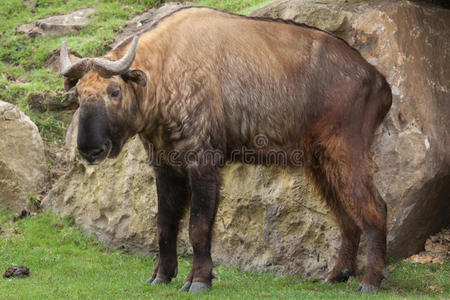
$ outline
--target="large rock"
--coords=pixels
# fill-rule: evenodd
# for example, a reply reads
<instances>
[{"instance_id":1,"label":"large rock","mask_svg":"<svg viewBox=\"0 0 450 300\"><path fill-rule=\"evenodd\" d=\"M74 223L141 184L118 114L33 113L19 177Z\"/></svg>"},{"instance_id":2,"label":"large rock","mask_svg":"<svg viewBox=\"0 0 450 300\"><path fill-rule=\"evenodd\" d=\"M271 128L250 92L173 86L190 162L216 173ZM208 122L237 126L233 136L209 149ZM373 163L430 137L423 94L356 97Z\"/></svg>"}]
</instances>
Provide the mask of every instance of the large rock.
<instances>
[{"instance_id":1,"label":"large rock","mask_svg":"<svg viewBox=\"0 0 450 300\"><path fill-rule=\"evenodd\" d=\"M389 227L388 246L390 255L396 257L406 256L421 249L426 238L448 223L450 186L450 88L447 81L450 76L450 11L404 1L382 2L372 5L365 2L341 0L295 1L278 1L256 11L255 15L281 17L309 23L337 34L354 46L387 77L393 91L393 107L378 133L374 147L377 185L389 208ZM338 231L331 218L329 212L311 189L302 172L276 168L266 168L236 164L223 168L224 185L216 224L213 254L216 261L240 265L245 268L318 276L325 274L336 255L339 238ZM62 178L44 201L45 206L61 214L72 214L86 230L95 232L100 239L112 246L124 246L133 250L157 251L156 234L156 197L153 173L147 165L144 150L137 139L130 142L118 159L96 167L86 166L75 156L76 115L69 131L67 142L73 164L71 171ZM184 220L179 246L182 251L190 251Z\"/></svg>"},{"instance_id":2,"label":"large rock","mask_svg":"<svg viewBox=\"0 0 450 300\"><path fill-rule=\"evenodd\" d=\"M95 8L85 8L73 12L69 14L51 16L43 19L37 20L31 23L22 25L17 28L17 32L25 34L32 38L39 36L57 36L76 32L88 24L91 15L95 12Z\"/></svg>"},{"instance_id":3,"label":"large rock","mask_svg":"<svg viewBox=\"0 0 450 300\"><path fill-rule=\"evenodd\" d=\"M13 104L0 101L0 192L0 211L7 207L13 211L30 210L32 207L31 197L39 193L48 181L48 172L45 162L43 142L35 124Z\"/></svg>"}]
</instances>

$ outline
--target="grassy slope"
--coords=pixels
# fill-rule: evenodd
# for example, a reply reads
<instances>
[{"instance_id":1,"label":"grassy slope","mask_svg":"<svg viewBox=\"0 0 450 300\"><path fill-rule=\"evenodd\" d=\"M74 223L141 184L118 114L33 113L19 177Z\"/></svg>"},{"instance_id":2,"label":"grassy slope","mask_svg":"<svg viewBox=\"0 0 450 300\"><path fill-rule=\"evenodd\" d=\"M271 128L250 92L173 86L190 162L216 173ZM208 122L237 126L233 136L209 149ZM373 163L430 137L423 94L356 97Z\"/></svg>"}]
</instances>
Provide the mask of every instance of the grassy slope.
<instances>
[{"instance_id":1,"label":"grassy slope","mask_svg":"<svg viewBox=\"0 0 450 300\"><path fill-rule=\"evenodd\" d=\"M63 219L51 214L43 213L14 223L10 221L13 215L1 212L0 217L0 272L14 264L23 264L30 268L31 276L27 278L11 279L0 278L0 299L123 299L180 298L195 299L199 297L178 292L190 270L191 258L180 257L179 276L168 286L147 286L145 282L152 272L155 262L154 257L145 257L108 249L93 239L81 233L70 218ZM218 266L220 281L214 281L213 289L207 294L200 296L206 299L250 299L262 297L275 299L286 298L318 299L361 298L360 294L352 291L357 287L360 278L352 278L348 284L325 285L315 280L303 279L299 276L280 277L270 274L247 272L234 268ZM383 285L380 293L374 296L363 296L370 299L400 299L421 297L450 298L450 289L448 283L450 272L450 261L443 265L419 265L402 262L390 263L391 276Z\"/></svg>"}]
</instances>

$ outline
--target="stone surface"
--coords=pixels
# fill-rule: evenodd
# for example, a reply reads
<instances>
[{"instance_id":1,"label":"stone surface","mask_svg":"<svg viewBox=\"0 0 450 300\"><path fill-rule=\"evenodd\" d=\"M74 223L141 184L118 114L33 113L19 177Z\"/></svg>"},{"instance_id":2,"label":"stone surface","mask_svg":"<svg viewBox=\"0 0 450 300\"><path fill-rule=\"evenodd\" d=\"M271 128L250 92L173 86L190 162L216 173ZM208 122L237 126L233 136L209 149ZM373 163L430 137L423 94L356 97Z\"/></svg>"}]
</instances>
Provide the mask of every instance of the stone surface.
<instances>
[{"instance_id":1,"label":"stone surface","mask_svg":"<svg viewBox=\"0 0 450 300\"><path fill-rule=\"evenodd\" d=\"M79 31L83 27L87 25L90 19L90 16L95 12L94 8L84 8L65 15L58 15L49 17L35 21L31 23L22 25L17 28L17 32L25 34L32 38L39 36L57 36L71 33Z\"/></svg>"},{"instance_id":2,"label":"stone surface","mask_svg":"<svg viewBox=\"0 0 450 300\"><path fill-rule=\"evenodd\" d=\"M48 179L48 171L45 164L44 150L44 146L36 125L14 105L0 101L0 198L0 209L9 208L14 211L19 212L24 209L31 210L31 203L27 198L28 195L38 194L45 185Z\"/></svg>"},{"instance_id":3,"label":"stone surface","mask_svg":"<svg viewBox=\"0 0 450 300\"><path fill-rule=\"evenodd\" d=\"M354 46L387 77L393 91L393 107L377 135L374 149L377 185L389 208L389 227L388 246L390 255L396 257L407 256L420 250L429 235L440 230L449 221L450 169L450 96L449 85L450 11L404 1L368 3L355 1L306 1L294 0L290 1L278 1L258 10L253 14L294 19L332 31ZM282 273L297 273L309 276L323 276L332 266L340 240L337 229L326 207L316 196L301 170L257 167L237 164L225 167L222 171L224 182L216 224L213 251L214 260L255 270L272 270ZM137 139L130 141L117 160L110 160L99 166L87 166L79 160L74 149L77 115L67 133L68 157L72 162L72 168L55 186L43 203L47 208L63 215L72 214L84 229L95 233L101 240L114 247L124 247L136 251L157 252L156 227L156 193L153 171L147 166L145 152ZM179 244L180 252L191 252L184 219Z\"/></svg>"}]
</instances>

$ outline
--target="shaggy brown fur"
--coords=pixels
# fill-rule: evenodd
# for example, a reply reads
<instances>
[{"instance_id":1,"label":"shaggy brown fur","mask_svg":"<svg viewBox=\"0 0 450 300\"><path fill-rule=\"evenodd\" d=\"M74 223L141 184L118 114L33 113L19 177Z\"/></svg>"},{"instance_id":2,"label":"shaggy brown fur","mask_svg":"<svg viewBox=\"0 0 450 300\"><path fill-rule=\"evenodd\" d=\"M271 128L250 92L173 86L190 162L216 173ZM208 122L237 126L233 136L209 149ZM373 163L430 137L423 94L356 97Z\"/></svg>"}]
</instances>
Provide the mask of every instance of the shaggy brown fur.
<instances>
[{"instance_id":1,"label":"shaggy brown fur","mask_svg":"<svg viewBox=\"0 0 450 300\"><path fill-rule=\"evenodd\" d=\"M206 8L191 8L180 10L163 19L147 32L141 33L136 57L130 70L142 70L145 74L132 73L104 78L94 71L88 71L76 86L81 105L79 147L85 153L108 142L112 144L110 156L116 156L125 142L138 133L155 166L158 192L158 226L160 257L151 281L155 283L169 282L177 274L176 243L179 221L187 206L191 206L189 233L194 252L194 264L184 289L194 292L208 289L211 285L213 265L210 252L212 229L218 204L220 183L218 168L227 160L239 160L248 163L277 164L295 167L302 163L336 217L342 236L342 243L337 262L327 279L332 282L346 280L355 270L355 259L362 230L368 234L368 258L366 274L361 284L361 291L366 292L377 290L382 281L386 257L386 206L374 186L370 153L375 131L391 107L391 90L384 77L355 50L340 39L319 30L291 22L245 17ZM128 40L104 57L116 61L128 51ZM91 162L101 161L104 156L94 155ZM284 155L282 160L274 152Z\"/></svg>"}]
</instances>

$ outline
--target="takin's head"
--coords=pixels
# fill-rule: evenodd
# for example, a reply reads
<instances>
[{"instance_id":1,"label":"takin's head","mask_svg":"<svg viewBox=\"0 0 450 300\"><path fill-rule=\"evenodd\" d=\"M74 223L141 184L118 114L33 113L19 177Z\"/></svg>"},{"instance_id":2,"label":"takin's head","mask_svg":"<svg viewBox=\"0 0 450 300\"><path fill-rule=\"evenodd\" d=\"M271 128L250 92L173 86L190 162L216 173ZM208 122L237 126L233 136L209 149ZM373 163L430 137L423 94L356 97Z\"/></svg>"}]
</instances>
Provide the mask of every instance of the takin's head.
<instances>
[{"instance_id":1,"label":"takin's head","mask_svg":"<svg viewBox=\"0 0 450 300\"><path fill-rule=\"evenodd\" d=\"M74 89L80 106L77 143L79 154L90 164L98 164L107 157L116 157L127 140L138 132L142 118L140 113L133 83L143 86L148 82L144 71L136 69L130 69L137 51L138 38L135 36L127 52L121 59L113 61L102 58L84 58L72 64L70 60L65 42L63 42L61 49L61 73L65 76L64 85L66 91Z\"/></svg>"}]
</instances>

